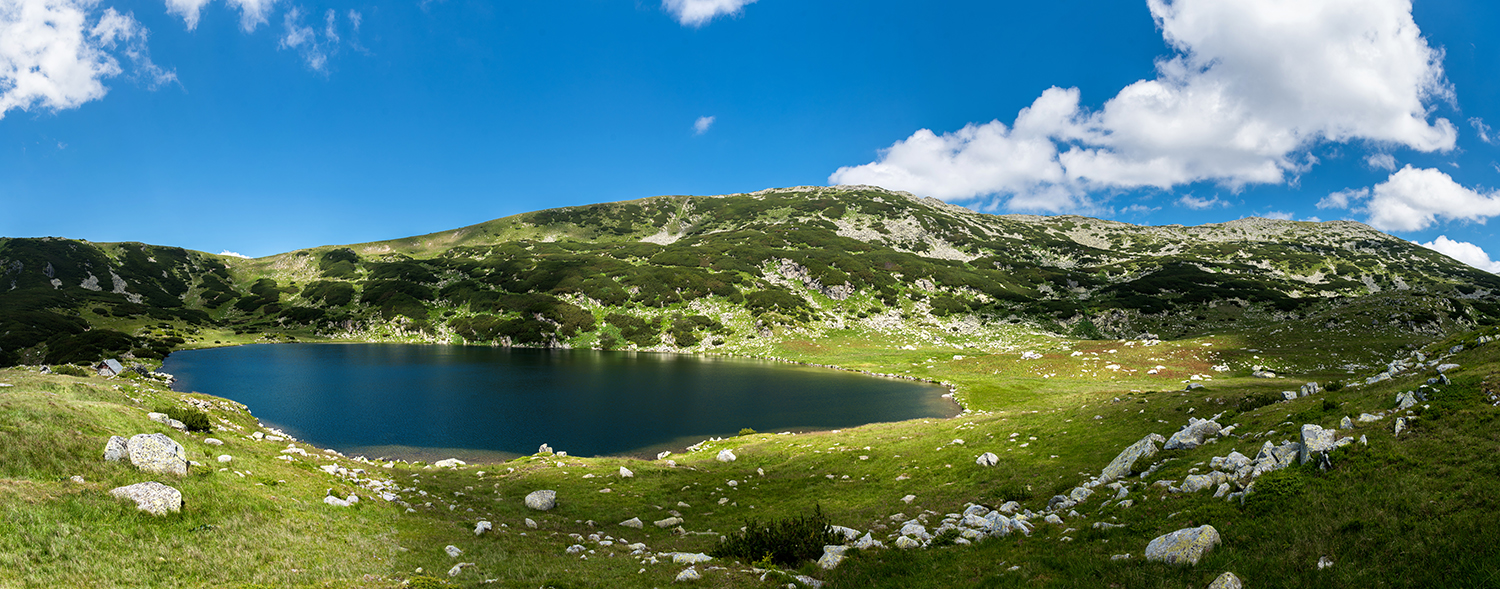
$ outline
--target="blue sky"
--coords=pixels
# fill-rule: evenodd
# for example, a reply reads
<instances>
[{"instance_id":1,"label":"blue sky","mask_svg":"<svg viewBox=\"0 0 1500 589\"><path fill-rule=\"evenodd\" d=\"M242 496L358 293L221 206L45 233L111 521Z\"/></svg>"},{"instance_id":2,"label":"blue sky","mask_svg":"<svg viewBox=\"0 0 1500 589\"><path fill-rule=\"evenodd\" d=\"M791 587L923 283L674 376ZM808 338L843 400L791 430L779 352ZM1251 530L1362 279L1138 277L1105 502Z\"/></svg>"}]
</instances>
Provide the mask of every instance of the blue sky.
<instances>
[{"instance_id":1,"label":"blue sky","mask_svg":"<svg viewBox=\"0 0 1500 589\"><path fill-rule=\"evenodd\" d=\"M286 0L0 0L0 235L137 241L262 256L302 247L376 240L437 231L536 209L673 194L718 194L806 184L877 183L996 213L1075 213L1145 224L1222 222L1250 215L1363 222L1499 272L1500 240L1489 221L1500 213L1500 83L1499 5L1475 0L1126 0L1059 0L1047 3L739 0L664 0L301 2Z\"/></svg>"}]
</instances>

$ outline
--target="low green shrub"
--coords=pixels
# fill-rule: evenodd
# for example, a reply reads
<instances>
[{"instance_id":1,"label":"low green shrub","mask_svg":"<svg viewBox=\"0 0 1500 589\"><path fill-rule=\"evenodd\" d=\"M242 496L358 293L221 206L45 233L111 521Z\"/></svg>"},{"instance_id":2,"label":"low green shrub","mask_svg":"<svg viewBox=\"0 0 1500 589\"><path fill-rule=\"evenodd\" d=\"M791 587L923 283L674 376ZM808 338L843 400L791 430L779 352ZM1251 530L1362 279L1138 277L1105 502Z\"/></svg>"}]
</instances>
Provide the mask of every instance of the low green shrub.
<instances>
[{"instance_id":1,"label":"low green shrub","mask_svg":"<svg viewBox=\"0 0 1500 589\"><path fill-rule=\"evenodd\" d=\"M759 432L751 428L742 428L738 433L739 436L753 435Z\"/></svg>"},{"instance_id":2,"label":"low green shrub","mask_svg":"<svg viewBox=\"0 0 1500 589\"><path fill-rule=\"evenodd\" d=\"M824 545L841 544L841 537L830 528L828 519L818 506L812 515L795 516L764 523L754 519L746 520L744 532L732 534L709 554L719 558L735 557L750 562L768 558L777 565L792 566L821 557Z\"/></svg>"},{"instance_id":3,"label":"low green shrub","mask_svg":"<svg viewBox=\"0 0 1500 589\"><path fill-rule=\"evenodd\" d=\"M207 432L211 431L211 426L207 415L204 413L195 409L178 407L158 407L155 411L159 413L163 413L176 420L180 421L187 427L188 431L197 432Z\"/></svg>"},{"instance_id":4,"label":"low green shrub","mask_svg":"<svg viewBox=\"0 0 1500 589\"><path fill-rule=\"evenodd\" d=\"M84 368L67 364L53 366L51 369L52 373L63 375L81 377L87 377L93 374L93 372Z\"/></svg>"}]
</instances>

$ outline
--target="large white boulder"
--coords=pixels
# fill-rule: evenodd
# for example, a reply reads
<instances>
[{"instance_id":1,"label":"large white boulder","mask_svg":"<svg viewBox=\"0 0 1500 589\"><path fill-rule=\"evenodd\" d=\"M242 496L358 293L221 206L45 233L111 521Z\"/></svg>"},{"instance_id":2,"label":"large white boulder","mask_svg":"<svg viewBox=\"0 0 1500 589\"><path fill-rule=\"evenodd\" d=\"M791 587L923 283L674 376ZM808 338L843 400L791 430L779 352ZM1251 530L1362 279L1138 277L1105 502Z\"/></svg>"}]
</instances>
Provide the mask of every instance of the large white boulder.
<instances>
[{"instance_id":1,"label":"large white boulder","mask_svg":"<svg viewBox=\"0 0 1500 589\"><path fill-rule=\"evenodd\" d=\"M148 472L163 474L186 475L188 464L185 450L182 445L163 434L155 433L153 434L139 434L132 437L127 444L127 450L131 463L139 469Z\"/></svg>"},{"instance_id":2,"label":"large white boulder","mask_svg":"<svg viewBox=\"0 0 1500 589\"><path fill-rule=\"evenodd\" d=\"M137 509L156 515L163 515L173 512L180 512L182 505L182 494L177 489L158 482L145 482L113 489L109 492L114 497L136 501Z\"/></svg>"},{"instance_id":3,"label":"large white boulder","mask_svg":"<svg viewBox=\"0 0 1500 589\"><path fill-rule=\"evenodd\" d=\"M552 490L541 490L530 493L526 496L524 501L526 506L531 509L541 511L548 511L556 506L556 492Z\"/></svg>"}]
</instances>

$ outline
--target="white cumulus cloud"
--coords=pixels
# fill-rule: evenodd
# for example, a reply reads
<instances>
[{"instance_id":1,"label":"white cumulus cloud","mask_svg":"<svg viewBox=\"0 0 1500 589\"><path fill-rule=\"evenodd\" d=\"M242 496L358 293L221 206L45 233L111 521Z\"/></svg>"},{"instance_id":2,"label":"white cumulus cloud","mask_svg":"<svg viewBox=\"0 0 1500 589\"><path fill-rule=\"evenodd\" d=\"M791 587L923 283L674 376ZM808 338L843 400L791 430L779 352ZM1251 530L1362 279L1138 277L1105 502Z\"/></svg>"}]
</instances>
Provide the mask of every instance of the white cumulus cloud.
<instances>
[{"instance_id":1,"label":"white cumulus cloud","mask_svg":"<svg viewBox=\"0 0 1500 589\"><path fill-rule=\"evenodd\" d=\"M228 250L225 250L218 253L218 255L249 259L249 256L244 255L240 253Z\"/></svg>"},{"instance_id":2,"label":"white cumulus cloud","mask_svg":"<svg viewBox=\"0 0 1500 589\"><path fill-rule=\"evenodd\" d=\"M757 0L663 0L662 5L679 23L685 26L700 27L706 24L718 16L736 14L745 6Z\"/></svg>"},{"instance_id":3,"label":"white cumulus cloud","mask_svg":"<svg viewBox=\"0 0 1500 589\"><path fill-rule=\"evenodd\" d=\"M256 29L259 25L267 23L268 19L276 0L226 0L227 3L240 11L240 26L246 32L250 32ZM199 22L203 7L209 4L214 0L165 0L167 12L182 17L188 30L194 30Z\"/></svg>"},{"instance_id":4,"label":"white cumulus cloud","mask_svg":"<svg viewBox=\"0 0 1500 589\"><path fill-rule=\"evenodd\" d=\"M709 130L717 118L714 116L703 116L696 119L693 126L695 135L701 135Z\"/></svg>"},{"instance_id":5,"label":"white cumulus cloud","mask_svg":"<svg viewBox=\"0 0 1500 589\"><path fill-rule=\"evenodd\" d=\"M213 0L165 0L168 13L177 15L183 18L187 29L191 31L195 29L200 19L201 8Z\"/></svg>"},{"instance_id":6,"label":"white cumulus cloud","mask_svg":"<svg viewBox=\"0 0 1500 589\"><path fill-rule=\"evenodd\" d=\"M1467 242L1452 240L1441 234L1437 239L1431 242L1418 244L1476 268L1489 272L1500 274L1500 261L1494 261L1480 246Z\"/></svg>"},{"instance_id":7,"label":"white cumulus cloud","mask_svg":"<svg viewBox=\"0 0 1500 589\"><path fill-rule=\"evenodd\" d=\"M876 162L839 169L829 177L832 184L875 184L955 201L997 195L1009 198L1008 208L1035 208L1037 193L1070 194L1073 205L1087 205L1090 190L1148 187L1166 188L1198 181L1215 181L1236 188L1245 184L1279 183L1317 163L1306 151L1316 143L1356 141L1428 151L1446 151L1455 147L1456 129L1448 119L1427 120L1431 101L1454 99L1441 67L1442 53L1430 47L1413 20L1409 0L1147 0L1147 5L1175 55L1157 61L1157 78L1130 84L1097 110L1080 109L1078 89L1049 89L1016 119L1013 130L996 121L940 135L925 129L883 151Z\"/></svg>"},{"instance_id":8,"label":"white cumulus cloud","mask_svg":"<svg viewBox=\"0 0 1500 589\"><path fill-rule=\"evenodd\" d=\"M1366 223L1378 229L1389 231L1415 231L1425 229L1437 223L1440 218L1445 221L1461 220L1483 222L1491 217L1500 216L1500 192L1481 193L1461 185L1444 172L1434 169L1418 169L1408 165L1372 188L1351 189L1330 194L1318 203L1319 208L1349 209L1367 214Z\"/></svg>"},{"instance_id":9,"label":"white cumulus cloud","mask_svg":"<svg viewBox=\"0 0 1500 589\"><path fill-rule=\"evenodd\" d=\"M123 58L132 65L131 73L153 88L176 80L175 73L160 68L151 61L146 45L148 31L129 14L121 14L113 8L98 9L97 0L0 0L0 118L13 109L29 110L35 108L58 110L74 108L103 97L108 91L103 81L126 72L119 59Z\"/></svg>"}]
</instances>

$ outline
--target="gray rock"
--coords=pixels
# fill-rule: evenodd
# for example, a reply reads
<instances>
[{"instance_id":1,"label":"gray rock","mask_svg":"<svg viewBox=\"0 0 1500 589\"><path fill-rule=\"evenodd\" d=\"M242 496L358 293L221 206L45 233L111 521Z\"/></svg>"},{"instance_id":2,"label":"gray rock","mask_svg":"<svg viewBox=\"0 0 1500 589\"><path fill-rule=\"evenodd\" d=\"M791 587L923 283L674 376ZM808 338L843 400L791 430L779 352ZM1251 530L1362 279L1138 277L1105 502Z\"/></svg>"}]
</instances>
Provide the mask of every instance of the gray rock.
<instances>
[{"instance_id":1,"label":"gray rock","mask_svg":"<svg viewBox=\"0 0 1500 589\"><path fill-rule=\"evenodd\" d=\"M1282 391L1282 395L1284 399L1288 401L1297 399L1298 397L1297 392L1291 391Z\"/></svg>"},{"instance_id":2,"label":"gray rock","mask_svg":"<svg viewBox=\"0 0 1500 589\"><path fill-rule=\"evenodd\" d=\"M1352 429L1353 427L1353 421L1348 415L1342 418L1340 424L1339 429L1343 430Z\"/></svg>"},{"instance_id":3,"label":"gray rock","mask_svg":"<svg viewBox=\"0 0 1500 589\"><path fill-rule=\"evenodd\" d=\"M619 475L623 478L632 478L634 475L633 471L630 470L623 466L619 467Z\"/></svg>"},{"instance_id":4,"label":"gray rock","mask_svg":"<svg viewBox=\"0 0 1500 589\"><path fill-rule=\"evenodd\" d=\"M1399 411L1403 411L1416 405L1418 401L1414 393L1408 390L1407 392L1399 393L1396 398L1397 405L1396 410Z\"/></svg>"},{"instance_id":5,"label":"gray rock","mask_svg":"<svg viewBox=\"0 0 1500 589\"><path fill-rule=\"evenodd\" d=\"M448 576L455 577L462 572L463 569L467 567L471 567L475 565L475 563L461 562L450 568L448 572Z\"/></svg>"},{"instance_id":6,"label":"gray rock","mask_svg":"<svg viewBox=\"0 0 1500 589\"><path fill-rule=\"evenodd\" d=\"M1243 589L1243 583L1233 572L1225 572L1218 577L1209 585L1207 589Z\"/></svg>"},{"instance_id":7,"label":"gray rock","mask_svg":"<svg viewBox=\"0 0 1500 589\"><path fill-rule=\"evenodd\" d=\"M908 536L901 536L896 539L894 544L897 548L904 549L909 549L921 546L921 543Z\"/></svg>"},{"instance_id":8,"label":"gray rock","mask_svg":"<svg viewBox=\"0 0 1500 589\"><path fill-rule=\"evenodd\" d=\"M530 518L524 518L523 522L526 527L530 529L537 529L539 524Z\"/></svg>"},{"instance_id":9,"label":"gray rock","mask_svg":"<svg viewBox=\"0 0 1500 589\"><path fill-rule=\"evenodd\" d=\"M455 458L448 458L450 459L439 460L432 465L437 468L456 468L467 464L463 461Z\"/></svg>"},{"instance_id":10,"label":"gray rock","mask_svg":"<svg viewBox=\"0 0 1500 589\"><path fill-rule=\"evenodd\" d=\"M1056 514L1049 514L1043 519L1047 523L1057 525L1061 525L1065 522Z\"/></svg>"},{"instance_id":11,"label":"gray rock","mask_svg":"<svg viewBox=\"0 0 1500 589\"><path fill-rule=\"evenodd\" d=\"M527 507L534 510L545 511L552 509L556 506L556 492L552 490L541 490L530 493L525 497L524 502Z\"/></svg>"},{"instance_id":12,"label":"gray rock","mask_svg":"<svg viewBox=\"0 0 1500 589\"><path fill-rule=\"evenodd\" d=\"M225 454L227 455L221 455L216 458L219 463L228 463L233 460L232 456Z\"/></svg>"},{"instance_id":13,"label":"gray rock","mask_svg":"<svg viewBox=\"0 0 1500 589\"><path fill-rule=\"evenodd\" d=\"M1156 444L1162 443L1166 441L1161 435L1153 433L1143 438L1125 449L1105 468L1100 476L1100 481L1105 483L1122 478L1130 473L1135 462L1143 458L1148 459L1156 454L1158 450Z\"/></svg>"},{"instance_id":14,"label":"gray rock","mask_svg":"<svg viewBox=\"0 0 1500 589\"><path fill-rule=\"evenodd\" d=\"M1148 545L1144 554L1147 560L1175 564L1195 565L1202 556L1221 543L1218 531L1209 524L1199 527L1181 529L1155 538Z\"/></svg>"},{"instance_id":15,"label":"gray rock","mask_svg":"<svg viewBox=\"0 0 1500 589\"><path fill-rule=\"evenodd\" d=\"M852 542L859 536L859 532L854 529L842 526L833 525L829 528L836 533L844 537L846 542Z\"/></svg>"},{"instance_id":16,"label":"gray rock","mask_svg":"<svg viewBox=\"0 0 1500 589\"><path fill-rule=\"evenodd\" d=\"M1436 371L1439 373L1443 373L1460 368L1460 364L1450 363L1444 363L1446 364L1441 364L1436 367Z\"/></svg>"},{"instance_id":17,"label":"gray rock","mask_svg":"<svg viewBox=\"0 0 1500 589\"><path fill-rule=\"evenodd\" d=\"M643 523L638 517L634 517L630 519L619 523L619 525L626 527L637 529L643 529Z\"/></svg>"},{"instance_id":18,"label":"gray rock","mask_svg":"<svg viewBox=\"0 0 1500 589\"><path fill-rule=\"evenodd\" d=\"M1195 493L1202 490L1214 487L1224 482L1225 475L1220 472L1214 472L1204 475L1193 474L1185 477L1179 489L1185 493Z\"/></svg>"},{"instance_id":19,"label":"gray rock","mask_svg":"<svg viewBox=\"0 0 1500 589\"><path fill-rule=\"evenodd\" d=\"M919 538L925 540L931 537L924 526L915 520L908 521L900 530L899 534L903 536L909 536Z\"/></svg>"},{"instance_id":20,"label":"gray rock","mask_svg":"<svg viewBox=\"0 0 1500 589\"><path fill-rule=\"evenodd\" d=\"M128 441L124 438L120 436L112 436L107 442L104 452L104 459L107 461L119 461L128 457Z\"/></svg>"},{"instance_id":21,"label":"gray rock","mask_svg":"<svg viewBox=\"0 0 1500 589\"><path fill-rule=\"evenodd\" d=\"M1169 438L1163 448L1168 450L1179 449L1192 449L1204 443L1206 439L1218 434L1222 428L1218 423L1211 420L1201 420L1194 418L1189 418L1189 424Z\"/></svg>"},{"instance_id":22,"label":"gray rock","mask_svg":"<svg viewBox=\"0 0 1500 589\"><path fill-rule=\"evenodd\" d=\"M732 462L738 459L737 457L733 452L728 449L723 449L716 455L716 460L720 462Z\"/></svg>"},{"instance_id":23,"label":"gray rock","mask_svg":"<svg viewBox=\"0 0 1500 589\"><path fill-rule=\"evenodd\" d=\"M1081 503L1091 496L1093 492L1091 489L1084 487L1076 487L1069 493L1069 500L1075 504Z\"/></svg>"},{"instance_id":24,"label":"gray rock","mask_svg":"<svg viewBox=\"0 0 1500 589\"><path fill-rule=\"evenodd\" d=\"M156 515L163 515L173 512L180 512L182 505L182 494L175 488L153 481L115 488L110 491L111 495L117 498L128 499L135 501L138 509Z\"/></svg>"},{"instance_id":25,"label":"gray rock","mask_svg":"<svg viewBox=\"0 0 1500 589\"><path fill-rule=\"evenodd\" d=\"M680 572L676 577L674 581L681 582L701 580L701 575L694 567L690 567Z\"/></svg>"},{"instance_id":26,"label":"gray rock","mask_svg":"<svg viewBox=\"0 0 1500 589\"><path fill-rule=\"evenodd\" d=\"M1302 385L1300 390L1301 396L1306 396L1320 393L1322 390L1318 382L1309 382Z\"/></svg>"},{"instance_id":27,"label":"gray rock","mask_svg":"<svg viewBox=\"0 0 1500 589\"><path fill-rule=\"evenodd\" d=\"M837 567L844 558L845 553L847 549L845 546L830 546L824 546L824 553L817 563L819 567L825 570L830 570Z\"/></svg>"},{"instance_id":28,"label":"gray rock","mask_svg":"<svg viewBox=\"0 0 1500 589\"><path fill-rule=\"evenodd\" d=\"M444 550L450 558L456 558L464 552L457 547L453 545L447 545Z\"/></svg>"},{"instance_id":29,"label":"gray rock","mask_svg":"<svg viewBox=\"0 0 1500 589\"><path fill-rule=\"evenodd\" d=\"M1399 437L1400 434L1407 429L1407 418L1403 417L1398 417L1395 422L1394 433L1395 436Z\"/></svg>"},{"instance_id":30,"label":"gray rock","mask_svg":"<svg viewBox=\"0 0 1500 589\"><path fill-rule=\"evenodd\" d=\"M1301 448L1299 454L1299 462L1304 464L1320 456L1325 455L1335 447L1335 438L1334 431L1326 430L1319 426L1311 424L1304 424L1301 428Z\"/></svg>"},{"instance_id":31,"label":"gray rock","mask_svg":"<svg viewBox=\"0 0 1500 589\"><path fill-rule=\"evenodd\" d=\"M475 527L474 532L475 536L481 535L486 532L491 530L492 526L491 522L487 521L478 521Z\"/></svg>"},{"instance_id":32,"label":"gray rock","mask_svg":"<svg viewBox=\"0 0 1500 589\"><path fill-rule=\"evenodd\" d=\"M994 467L998 462L998 456L990 452L985 452L977 458L976 463L981 466L988 467Z\"/></svg>"},{"instance_id":33,"label":"gray rock","mask_svg":"<svg viewBox=\"0 0 1500 589\"><path fill-rule=\"evenodd\" d=\"M713 561L712 556L702 553L695 553L675 552L671 554L674 564L687 564L691 565Z\"/></svg>"},{"instance_id":34,"label":"gray rock","mask_svg":"<svg viewBox=\"0 0 1500 589\"><path fill-rule=\"evenodd\" d=\"M1366 413L1362 413L1356 420L1361 423L1366 423L1378 421L1384 418L1382 416Z\"/></svg>"},{"instance_id":35,"label":"gray rock","mask_svg":"<svg viewBox=\"0 0 1500 589\"><path fill-rule=\"evenodd\" d=\"M143 471L162 474L186 475L188 466L185 448L164 434L139 434L132 437L126 445L131 464Z\"/></svg>"},{"instance_id":36,"label":"gray rock","mask_svg":"<svg viewBox=\"0 0 1500 589\"><path fill-rule=\"evenodd\" d=\"M681 518L676 516L653 522L656 527L664 529L680 525L685 521Z\"/></svg>"},{"instance_id":37,"label":"gray rock","mask_svg":"<svg viewBox=\"0 0 1500 589\"><path fill-rule=\"evenodd\" d=\"M223 441L215 438L204 438L204 443L208 445L215 446L221 446L225 443Z\"/></svg>"},{"instance_id":38,"label":"gray rock","mask_svg":"<svg viewBox=\"0 0 1500 589\"><path fill-rule=\"evenodd\" d=\"M537 454L553 454L554 452L552 448L546 443L540 445Z\"/></svg>"}]
</instances>

